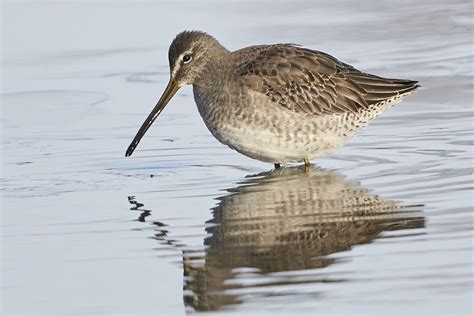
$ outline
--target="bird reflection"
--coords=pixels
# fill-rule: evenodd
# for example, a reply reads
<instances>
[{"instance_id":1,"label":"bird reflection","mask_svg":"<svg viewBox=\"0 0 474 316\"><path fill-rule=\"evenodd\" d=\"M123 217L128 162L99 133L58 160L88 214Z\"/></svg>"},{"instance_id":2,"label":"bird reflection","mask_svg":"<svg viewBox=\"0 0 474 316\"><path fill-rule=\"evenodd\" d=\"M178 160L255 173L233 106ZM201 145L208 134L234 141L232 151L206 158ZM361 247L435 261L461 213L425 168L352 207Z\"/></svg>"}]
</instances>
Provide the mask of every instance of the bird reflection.
<instances>
[{"instance_id":1,"label":"bird reflection","mask_svg":"<svg viewBox=\"0 0 474 316\"><path fill-rule=\"evenodd\" d=\"M204 241L207 248L199 253L183 250L184 288L184 302L189 309L200 311L217 310L227 305L241 303L243 293L254 293L251 289L258 289L258 295L273 295L271 287L322 282L341 282L345 280L325 276L317 269L329 266L338 260L327 255L351 249L355 245L370 243L384 231L408 229L424 227L424 219L414 207L403 207L398 203L384 199L359 186L357 182L349 181L335 171L315 170L309 173L300 168L284 168L247 177L238 187L227 190L227 194L219 198L206 229L208 236ZM290 272L315 268L303 276ZM286 272L284 278L278 276L277 272Z\"/></svg>"}]
</instances>

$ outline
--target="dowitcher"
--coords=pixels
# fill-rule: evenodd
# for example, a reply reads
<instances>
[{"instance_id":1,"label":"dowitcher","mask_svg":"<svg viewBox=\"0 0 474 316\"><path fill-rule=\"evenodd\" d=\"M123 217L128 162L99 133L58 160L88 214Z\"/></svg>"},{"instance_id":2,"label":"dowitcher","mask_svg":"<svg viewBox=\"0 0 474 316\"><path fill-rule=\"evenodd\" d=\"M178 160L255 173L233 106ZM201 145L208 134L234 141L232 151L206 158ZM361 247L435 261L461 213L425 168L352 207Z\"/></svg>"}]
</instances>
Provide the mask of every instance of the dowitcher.
<instances>
[{"instance_id":1,"label":"dowitcher","mask_svg":"<svg viewBox=\"0 0 474 316\"><path fill-rule=\"evenodd\" d=\"M222 143L249 157L274 164L278 168L282 163L303 162L308 167L311 159L330 153L339 147L370 121L418 88L417 81L385 78L363 72L325 53L291 44L257 45L230 52L213 37L200 31L186 31L177 35L169 49L170 80L162 96L139 130L126 152L126 157L131 155L146 132L180 87L193 84L194 99L205 124L212 134Z\"/></svg>"}]
</instances>

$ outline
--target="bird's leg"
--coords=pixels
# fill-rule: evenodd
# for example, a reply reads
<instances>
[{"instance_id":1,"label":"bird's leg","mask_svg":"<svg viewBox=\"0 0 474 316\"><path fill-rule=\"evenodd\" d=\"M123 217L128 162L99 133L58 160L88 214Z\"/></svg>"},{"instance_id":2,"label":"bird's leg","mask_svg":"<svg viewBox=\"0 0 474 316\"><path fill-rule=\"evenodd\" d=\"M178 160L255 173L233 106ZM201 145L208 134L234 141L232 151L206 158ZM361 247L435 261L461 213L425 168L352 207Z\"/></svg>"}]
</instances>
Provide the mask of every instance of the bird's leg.
<instances>
[{"instance_id":1,"label":"bird's leg","mask_svg":"<svg viewBox=\"0 0 474 316\"><path fill-rule=\"evenodd\" d=\"M311 171L310 170L311 164L308 158L304 158L305 170L307 172Z\"/></svg>"},{"instance_id":2,"label":"bird's leg","mask_svg":"<svg viewBox=\"0 0 474 316\"><path fill-rule=\"evenodd\" d=\"M281 168L281 164L279 163L275 163L274 165L275 169L280 169Z\"/></svg>"}]
</instances>

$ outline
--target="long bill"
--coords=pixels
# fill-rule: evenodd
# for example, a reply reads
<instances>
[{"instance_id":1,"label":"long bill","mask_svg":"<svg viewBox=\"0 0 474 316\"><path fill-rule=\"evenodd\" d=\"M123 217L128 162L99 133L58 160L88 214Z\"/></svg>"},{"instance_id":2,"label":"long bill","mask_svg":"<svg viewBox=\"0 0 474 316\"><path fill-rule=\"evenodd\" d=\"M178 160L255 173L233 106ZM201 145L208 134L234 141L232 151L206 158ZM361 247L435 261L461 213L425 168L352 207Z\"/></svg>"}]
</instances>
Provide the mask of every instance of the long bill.
<instances>
[{"instance_id":1,"label":"long bill","mask_svg":"<svg viewBox=\"0 0 474 316\"><path fill-rule=\"evenodd\" d=\"M127 157L131 155L134 151L138 145L140 141L155 120L163 110L167 104L177 91L179 90L180 86L171 78L163 94L156 105L146 119L139 130L131 143L128 148L125 155Z\"/></svg>"}]
</instances>

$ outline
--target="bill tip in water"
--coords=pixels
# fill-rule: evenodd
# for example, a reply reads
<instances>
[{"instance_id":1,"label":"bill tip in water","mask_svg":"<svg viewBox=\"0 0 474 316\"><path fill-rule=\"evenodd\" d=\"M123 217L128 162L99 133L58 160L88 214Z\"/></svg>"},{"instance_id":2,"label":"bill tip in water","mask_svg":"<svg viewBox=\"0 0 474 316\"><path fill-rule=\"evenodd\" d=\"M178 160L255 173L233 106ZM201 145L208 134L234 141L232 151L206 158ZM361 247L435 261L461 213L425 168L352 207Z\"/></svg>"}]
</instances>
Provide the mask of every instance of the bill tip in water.
<instances>
[{"instance_id":1,"label":"bill tip in water","mask_svg":"<svg viewBox=\"0 0 474 316\"><path fill-rule=\"evenodd\" d=\"M125 157L127 157L131 156L134 150L135 149L131 146L128 146L130 147L126 150Z\"/></svg>"}]
</instances>

